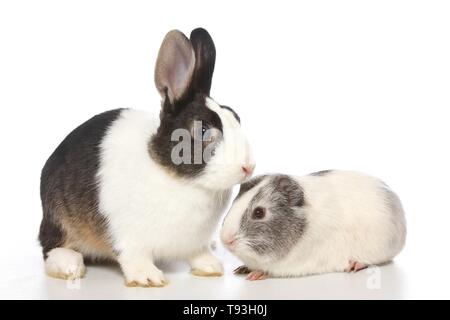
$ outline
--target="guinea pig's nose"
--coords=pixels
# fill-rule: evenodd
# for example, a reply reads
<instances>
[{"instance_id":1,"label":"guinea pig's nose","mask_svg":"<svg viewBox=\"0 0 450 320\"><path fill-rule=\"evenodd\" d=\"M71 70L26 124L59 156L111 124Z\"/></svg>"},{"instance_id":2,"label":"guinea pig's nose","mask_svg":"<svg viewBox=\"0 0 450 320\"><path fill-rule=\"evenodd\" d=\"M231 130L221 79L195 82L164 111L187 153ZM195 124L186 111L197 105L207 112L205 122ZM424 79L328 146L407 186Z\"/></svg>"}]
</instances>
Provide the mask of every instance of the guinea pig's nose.
<instances>
[{"instance_id":1,"label":"guinea pig's nose","mask_svg":"<svg viewBox=\"0 0 450 320\"><path fill-rule=\"evenodd\" d=\"M225 246L230 247L231 247L235 244L236 240L235 234L230 234L226 236L222 238L222 240Z\"/></svg>"},{"instance_id":2,"label":"guinea pig's nose","mask_svg":"<svg viewBox=\"0 0 450 320\"><path fill-rule=\"evenodd\" d=\"M235 242L235 241L234 237L233 239L228 239L225 244L228 246L232 246Z\"/></svg>"},{"instance_id":3,"label":"guinea pig's nose","mask_svg":"<svg viewBox=\"0 0 450 320\"><path fill-rule=\"evenodd\" d=\"M242 166L242 170L245 174L247 176L251 176L252 172L253 173L255 166L255 164L248 164L250 165L246 165Z\"/></svg>"}]
</instances>

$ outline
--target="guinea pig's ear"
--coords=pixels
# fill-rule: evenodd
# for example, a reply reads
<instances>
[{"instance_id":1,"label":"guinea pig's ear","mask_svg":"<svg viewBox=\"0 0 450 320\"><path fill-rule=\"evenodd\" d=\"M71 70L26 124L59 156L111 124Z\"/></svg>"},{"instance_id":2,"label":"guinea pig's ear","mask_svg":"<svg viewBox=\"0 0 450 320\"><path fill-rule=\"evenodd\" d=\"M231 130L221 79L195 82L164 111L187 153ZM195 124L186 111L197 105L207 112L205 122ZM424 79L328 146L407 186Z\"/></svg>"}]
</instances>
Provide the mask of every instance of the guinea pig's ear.
<instances>
[{"instance_id":1,"label":"guinea pig's ear","mask_svg":"<svg viewBox=\"0 0 450 320\"><path fill-rule=\"evenodd\" d=\"M208 32L202 28L197 28L192 31L190 35L190 40L195 53L195 66L193 80L193 91L205 94L209 96L215 64L216 52L214 43Z\"/></svg>"},{"instance_id":2,"label":"guinea pig's ear","mask_svg":"<svg viewBox=\"0 0 450 320\"><path fill-rule=\"evenodd\" d=\"M156 87L164 100L167 96L172 106L177 101L183 98L187 94L190 89L195 65L195 56L193 48L189 40L183 33L177 30L171 30L165 37L161 45L156 62L155 73L155 81Z\"/></svg>"},{"instance_id":3,"label":"guinea pig's ear","mask_svg":"<svg viewBox=\"0 0 450 320\"><path fill-rule=\"evenodd\" d=\"M290 177L286 175L280 175L275 178L274 184L277 191L281 193L285 198L289 206L292 207L296 206L299 207L303 206L304 202L304 197L303 190L299 184L295 180Z\"/></svg>"}]
</instances>

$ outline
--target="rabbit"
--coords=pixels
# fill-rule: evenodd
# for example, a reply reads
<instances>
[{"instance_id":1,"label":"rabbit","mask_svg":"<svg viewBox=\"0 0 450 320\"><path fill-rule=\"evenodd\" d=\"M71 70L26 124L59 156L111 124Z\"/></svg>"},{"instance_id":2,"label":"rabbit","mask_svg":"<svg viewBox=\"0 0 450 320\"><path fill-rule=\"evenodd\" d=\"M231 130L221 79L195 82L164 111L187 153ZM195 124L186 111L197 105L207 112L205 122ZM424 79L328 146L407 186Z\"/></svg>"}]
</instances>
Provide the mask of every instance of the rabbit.
<instances>
[{"instance_id":1,"label":"rabbit","mask_svg":"<svg viewBox=\"0 0 450 320\"><path fill-rule=\"evenodd\" d=\"M161 110L159 116L132 109L117 109L98 114L75 129L63 140L46 162L41 175L41 195L43 214L39 235L44 257L46 273L50 276L66 279L82 278L86 270L83 259L104 259L118 262L124 275L126 286L159 287L168 284L164 274L154 263L160 261L185 260L189 263L192 274L200 276L219 276L223 274L222 263L210 252L210 240L230 199L233 186L241 183L251 176L255 165L248 141L240 125L240 118L232 108L218 104L209 96L214 68L216 51L212 38L205 29L197 28L192 31L189 39L179 30L169 31L161 44L155 67L155 85L161 97Z\"/></svg>"},{"instance_id":2,"label":"rabbit","mask_svg":"<svg viewBox=\"0 0 450 320\"><path fill-rule=\"evenodd\" d=\"M223 222L220 237L223 245L246 264L234 270L235 274L247 274L248 280L260 280L270 277L293 277L334 272L357 271L371 265L383 264L394 258L403 248L406 236L406 222L401 203L397 195L384 183L378 179L359 172L336 170L326 170L299 177L281 174L272 174L256 176L240 186L240 190Z\"/></svg>"}]
</instances>

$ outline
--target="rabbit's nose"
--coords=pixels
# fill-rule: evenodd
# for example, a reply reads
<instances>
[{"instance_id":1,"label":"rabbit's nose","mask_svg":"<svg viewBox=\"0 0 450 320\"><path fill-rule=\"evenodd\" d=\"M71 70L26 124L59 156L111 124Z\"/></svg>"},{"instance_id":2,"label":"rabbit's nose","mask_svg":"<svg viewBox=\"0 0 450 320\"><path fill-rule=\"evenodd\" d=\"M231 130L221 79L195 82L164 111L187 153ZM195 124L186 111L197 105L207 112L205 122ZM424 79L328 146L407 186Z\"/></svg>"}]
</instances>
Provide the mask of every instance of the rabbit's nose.
<instances>
[{"instance_id":1,"label":"rabbit's nose","mask_svg":"<svg viewBox=\"0 0 450 320\"><path fill-rule=\"evenodd\" d=\"M254 170L255 166L254 164L248 164L250 165L246 165L242 166L242 170L245 174L247 176L251 176Z\"/></svg>"}]
</instances>

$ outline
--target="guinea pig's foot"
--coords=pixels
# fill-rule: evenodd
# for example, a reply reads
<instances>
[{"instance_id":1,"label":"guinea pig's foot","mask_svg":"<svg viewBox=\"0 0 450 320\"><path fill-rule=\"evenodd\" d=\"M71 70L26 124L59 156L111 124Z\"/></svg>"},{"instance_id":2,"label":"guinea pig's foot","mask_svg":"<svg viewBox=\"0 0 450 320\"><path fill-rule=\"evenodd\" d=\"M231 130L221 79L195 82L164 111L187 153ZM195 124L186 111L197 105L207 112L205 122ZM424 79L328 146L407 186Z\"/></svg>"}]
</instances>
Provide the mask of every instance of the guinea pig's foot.
<instances>
[{"instance_id":1,"label":"guinea pig's foot","mask_svg":"<svg viewBox=\"0 0 450 320\"><path fill-rule=\"evenodd\" d=\"M356 272L361 270L367 268L367 265L364 264L356 261L350 260L349 263L348 267L344 270L347 272Z\"/></svg>"},{"instance_id":2,"label":"guinea pig's foot","mask_svg":"<svg viewBox=\"0 0 450 320\"><path fill-rule=\"evenodd\" d=\"M252 272L246 265L241 265L243 266L240 266L235 269L234 269L233 273L237 275L239 275L248 274Z\"/></svg>"},{"instance_id":3,"label":"guinea pig's foot","mask_svg":"<svg viewBox=\"0 0 450 320\"><path fill-rule=\"evenodd\" d=\"M251 271L248 275L246 279L252 281L258 280L262 280L267 279L268 274L262 271Z\"/></svg>"}]
</instances>

